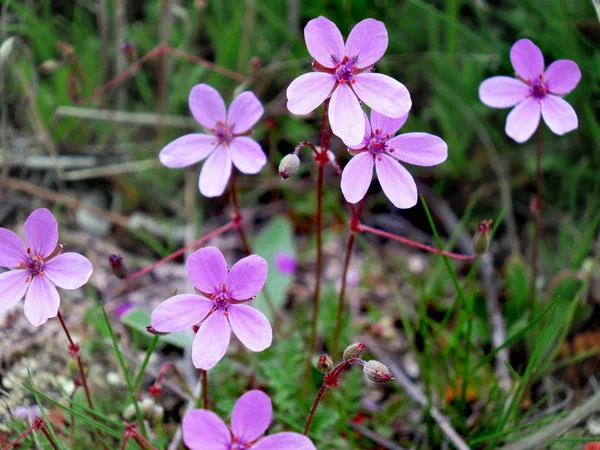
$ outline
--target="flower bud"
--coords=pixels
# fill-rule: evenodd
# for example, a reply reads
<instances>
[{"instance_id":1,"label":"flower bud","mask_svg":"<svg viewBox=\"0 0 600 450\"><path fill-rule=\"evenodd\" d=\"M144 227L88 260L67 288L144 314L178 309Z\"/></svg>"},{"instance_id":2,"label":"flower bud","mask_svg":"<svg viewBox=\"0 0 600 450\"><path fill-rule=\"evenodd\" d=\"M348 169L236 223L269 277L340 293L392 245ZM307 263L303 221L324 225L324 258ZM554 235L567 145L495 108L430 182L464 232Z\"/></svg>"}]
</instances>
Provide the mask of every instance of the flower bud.
<instances>
[{"instance_id":1,"label":"flower bud","mask_svg":"<svg viewBox=\"0 0 600 450\"><path fill-rule=\"evenodd\" d=\"M49 75L51 75L55 73L59 70L62 65L62 63L53 59L49 59L51 60L47 60L40 64L39 68L42 73Z\"/></svg>"},{"instance_id":2,"label":"flower bud","mask_svg":"<svg viewBox=\"0 0 600 450\"><path fill-rule=\"evenodd\" d=\"M72 377L77 377L80 375L78 361L75 359L70 359L67 364L67 368L69 372Z\"/></svg>"},{"instance_id":3,"label":"flower bud","mask_svg":"<svg viewBox=\"0 0 600 450\"><path fill-rule=\"evenodd\" d=\"M295 173L299 167L300 163L298 156L292 153L285 156L281 161L279 167L279 173L282 179L287 179Z\"/></svg>"},{"instance_id":4,"label":"flower bud","mask_svg":"<svg viewBox=\"0 0 600 450\"><path fill-rule=\"evenodd\" d=\"M139 404L140 411L143 417L148 420L153 416L155 403L154 402L151 398L150 398L145 397Z\"/></svg>"},{"instance_id":5,"label":"flower bud","mask_svg":"<svg viewBox=\"0 0 600 450\"><path fill-rule=\"evenodd\" d=\"M123 412L123 419L127 422L131 422L135 420L136 418L136 409L134 404L132 403L127 406Z\"/></svg>"},{"instance_id":6,"label":"flower bud","mask_svg":"<svg viewBox=\"0 0 600 450\"><path fill-rule=\"evenodd\" d=\"M131 42L127 41L127 42L123 43L120 48L121 53L122 53L127 61L131 64L135 62L138 58L138 56L137 51L135 47Z\"/></svg>"},{"instance_id":7,"label":"flower bud","mask_svg":"<svg viewBox=\"0 0 600 450\"><path fill-rule=\"evenodd\" d=\"M392 378L388 368L383 364L375 360L370 360L365 364L364 369L364 374L368 379L377 383L384 383L388 381Z\"/></svg>"},{"instance_id":8,"label":"flower bud","mask_svg":"<svg viewBox=\"0 0 600 450\"><path fill-rule=\"evenodd\" d=\"M490 242L491 238L490 234L491 230L492 220L488 219L478 223L476 232L473 239L473 245L475 253L480 256L486 253L489 247Z\"/></svg>"},{"instance_id":9,"label":"flower bud","mask_svg":"<svg viewBox=\"0 0 600 450\"><path fill-rule=\"evenodd\" d=\"M123 261L123 257L121 255L111 254L109 257L109 262L113 273L117 278L121 279L125 279L128 275L128 271Z\"/></svg>"},{"instance_id":10,"label":"flower bud","mask_svg":"<svg viewBox=\"0 0 600 450\"><path fill-rule=\"evenodd\" d=\"M343 360L347 361L348 360L357 358L361 358L364 353L366 348L364 344L360 343L354 343L346 348L343 354Z\"/></svg>"},{"instance_id":11,"label":"flower bud","mask_svg":"<svg viewBox=\"0 0 600 450\"><path fill-rule=\"evenodd\" d=\"M325 354L321 355L317 363L317 369L322 373L326 374L330 372L333 368L333 361L332 359L329 355Z\"/></svg>"},{"instance_id":12,"label":"flower bud","mask_svg":"<svg viewBox=\"0 0 600 450\"><path fill-rule=\"evenodd\" d=\"M152 416L150 419L151 423L154 424L162 423L164 418L164 409L163 407L159 405L155 405Z\"/></svg>"}]
</instances>

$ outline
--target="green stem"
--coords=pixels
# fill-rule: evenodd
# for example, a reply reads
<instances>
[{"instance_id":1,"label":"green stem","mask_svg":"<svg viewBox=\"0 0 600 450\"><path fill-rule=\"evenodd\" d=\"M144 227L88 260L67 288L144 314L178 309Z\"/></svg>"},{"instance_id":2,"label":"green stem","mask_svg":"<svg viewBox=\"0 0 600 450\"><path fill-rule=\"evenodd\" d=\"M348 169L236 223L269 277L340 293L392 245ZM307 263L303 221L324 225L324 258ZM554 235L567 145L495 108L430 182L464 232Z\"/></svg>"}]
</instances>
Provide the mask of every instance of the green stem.
<instances>
[{"instance_id":1,"label":"green stem","mask_svg":"<svg viewBox=\"0 0 600 450\"><path fill-rule=\"evenodd\" d=\"M133 392L137 392L139 388L141 383L147 366L150 358L158 343L159 336L155 335L152 340L148 348L144 359L140 368L133 387Z\"/></svg>"}]
</instances>

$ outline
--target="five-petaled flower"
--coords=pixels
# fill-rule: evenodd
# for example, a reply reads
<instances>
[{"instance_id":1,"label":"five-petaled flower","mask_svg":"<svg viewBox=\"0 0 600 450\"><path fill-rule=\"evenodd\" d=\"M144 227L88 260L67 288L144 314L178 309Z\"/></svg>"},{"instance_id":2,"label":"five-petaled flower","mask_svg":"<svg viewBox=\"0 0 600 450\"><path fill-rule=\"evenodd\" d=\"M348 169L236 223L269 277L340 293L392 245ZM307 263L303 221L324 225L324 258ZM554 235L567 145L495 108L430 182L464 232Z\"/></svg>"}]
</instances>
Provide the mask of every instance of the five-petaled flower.
<instances>
[{"instance_id":1,"label":"five-petaled flower","mask_svg":"<svg viewBox=\"0 0 600 450\"><path fill-rule=\"evenodd\" d=\"M364 197L371 183L374 165L383 191L393 204L399 208L409 208L415 205L417 201L417 188L414 180L408 171L398 161L421 166L430 166L442 163L447 157L447 144L440 138L430 134L418 132L402 134L396 137L392 137L404 124L409 114L399 118L390 118L372 110L370 124L365 113L365 128L363 140L359 145L349 146L349 152L354 155L343 170L341 181L341 188L346 200L351 203L357 203Z\"/></svg>"},{"instance_id":2,"label":"five-petaled flower","mask_svg":"<svg viewBox=\"0 0 600 450\"><path fill-rule=\"evenodd\" d=\"M187 260L187 269L189 277L199 295L191 294L175 295L162 303L152 312L151 325L159 332L172 332L181 331L202 322L194 340L192 350L192 360L196 368L207 370L213 368L225 355L230 339L230 327L245 346L255 352L263 351L272 344L272 330L268 319L260 312L254 308L245 304L253 299L261 290L265 282L268 268L265 260L257 255L251 255L240 260L229 271L223 254L216 247L204 247L193 253Z\"/></svg>"},{"instance_id":3,"label":"five-petaled flower","mask_svg":"<svg viewBox=\"0 0 600 450\"><path fill-rule=\"evenodd\" d=\"M241 172L248 174L257 174L266 163L266 156L259 144L248 136L252 128L264 113L264 107L252 92L246 91L238 95L232 102L228 111L219 92L207 84L200 84L193 87L189 96L189 107L194 119L210 134L196 133L185 135L173 141L161 150L159 157L162 164L171 168L182 168L196 163L209 156L201 171L199 181L200 192L207 197L216 197L223 193L230 177L233 163Z\"/></svg>"},{"instance_id":4,"label":"five-petaled flower","mask_svg":"<svg viewBox=\"0 0 600 450\"><path fill-rule=\"evenodd\" d=\"M92 265L84 256L74 253L59 254L57 221L48 209L37 209L26 219L24 226L26 246L17 234L4 228L0 228L0 267L13 268L17 269L0 274L0 313L7 311L25 296L24 314L32 325L39 326L57 315L60 303L60 298L55 286L65 289L77 289L88 281L92 273Z\"/></svg>"},{"instance_id":5,"label":"five-petaled flower","mask_svg":"<svg viewBox=\"0 0 600 450\"><path fill-rule=\"evenodd\" d=\"M331 97L329 107L329 118L333 133L349 144L357 144L361 141L364 119L359 100L375 110L390 117L398 118L406 114L412 106L410 95L405 86L392 78L385 75L371 72L373 66L385 53L388 43L388 36L384 23L373 19L366 19L357 24L350 33L345 45L340 31L333 22L323 16L309 21L304 30L305 40L309 53L315 60L313 67L315 72L302 75L293 81L287 89L288 109L295 114L307 114L317 108L326 98Z\"/></svg>"},{"instance_id":6,"label":"five-petaled flower","mask_svg":"<svg viewBox=\"0 0 600 450\"><path fill-rule=\"evenodd\" d=\"M570 60L558 60L549 65L545 71L544 58L539 48L528 39L521 39L512 46L510 53L511 62L516 73L516 78L501 76L492 77L482 82L479 88L479 97L484 104L496 108L516 107L508 114L505 130L508 136L520 143L527 141L534 133L542 116L547 126L556 134L561 135L578 128L578 119L573 107L562 98L573 90L581 79L581 73L576 63Z\"/></svg>"},{"instance_id":7,"label":"five-petaled flower","mask_svg":"<svg viewBox=\"0 0 600 450\"><path fill-rule=\"evenodd\" d=\"M183 439L186 446L192 450L317 450L309 438L300 434L292 432L282 432L265 437L261 437L269 427L272 416L272 405L270 399L263 391L253 390L246 393L239 398L233 409L231 419L231 431L220 417L211 411L196 409L188 413L183 420Z\"/></svg>"}]
</instances>

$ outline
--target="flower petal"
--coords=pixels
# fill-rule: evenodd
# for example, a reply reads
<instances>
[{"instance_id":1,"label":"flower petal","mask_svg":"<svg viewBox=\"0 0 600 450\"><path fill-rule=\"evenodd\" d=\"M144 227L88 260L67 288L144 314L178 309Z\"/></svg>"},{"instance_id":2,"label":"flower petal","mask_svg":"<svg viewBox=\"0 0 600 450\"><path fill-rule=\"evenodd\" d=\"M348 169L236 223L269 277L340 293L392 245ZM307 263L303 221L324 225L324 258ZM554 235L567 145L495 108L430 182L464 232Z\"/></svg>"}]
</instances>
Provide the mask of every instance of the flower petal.
<instances>
[{"instance_id":1,"label":"flower petal","mask_svg":"<svg viewBox=\"0 0 600 450\"><path fill-rule=\"evenodd\" d=\"M310 20L304 28L304 35L308 51L313 58L322 65L326 67L333 68L335 64L343 59L344 53L344 43L342 35L337 26L330 20L322 16Z\"/></svg>"},{"instance_id":2,"label":"flower petal","mask_svg":"<svg viewBox=\"0 0 600 450\"><path fill-rule=\"evenodd\" d=\"M333 133L342 139L346 145L352 145L359 144L362 140L364 136L365 124L364 126L365 116L361 107L359 101L354 93L346 84L342 84L334 91L329 104L329 119Z\"/></svg>"},{"instance_id":3,"label":"flower petal","mask_svg":"<svg viewBox=\"0 0 600 450\"><path fill-rule=\"evenodd\" d=\"M530 89L528 85L522 81L514 78L503 76L497 76L484 80L479 87L479 97L482 103L493 108L504 108L511 107L522 101L528 96Z\"/></svg>"},{"instance_id":4,"label":"flower petal","mask_svg":"<svg viewBox=\"0 0 600 450\"><path fill-rule=\"evenodd\" d=\"M186 446L191 450L229 450L231 447L231 436L229 430L223 420L211 411L197 409L189 412L184 418L182 427L183 431L183 440Z\"/></svg>"},{"instance_id":5,"label":"flower petal","mask_svg":"<svg viewBox=\"0 0 600 450\"><path fill-rule=\"evenodd\" d=\"M60 303L60 297L54 285L44 276L37 276L33 277L29 284L29 288L26 295L24 306L24 314L31 324L37 327L47 322L48 318L52 318L57 315Z\"/></svg>"},{"instance_id":6,"label":"flower petal","mask_svg":"<svg viewBox=\"0 0 600 450\"><path fill-rule=\"evenodd\" d=\"M260 145L254 140L248 137L236 137L229 143L229 150L233 164L242 172L248 174L256 174L263 168L267 160L266 156Z\"/></svg>"},{"instance_id":7,"label":"flower petal","mask_svg":"<svg viewBox=\"0 0 600 450\"><path fill-rule=\"evenodd\" d=\"M545 73L545 82L548 89L552 94L561 95L566 95L572 91L578 84L581 78L581 73L579 67L574 61L568 60L557 60L550 64Z\"/></svg>"},{"instance_id":8,"label":"flower petal","mask_svg":"<svg viewBox=\"0 0 600 450\"><path fill-rule=\"evenodd\" d=\"M364 110L363 111L363 115L365 122L365 130L363 138L361 142L357 144L353 145L347 145L348 149L359 150L364 148L369 144L371 137L371 128L368 117L367 116Z\"/></svg>"},{"instance_id":9,"label":"flower petal","mask_svg":"<svg viewBox=\"0 0 600 450\"><path fill-rule=\"evenodd\" d=\"M216 137L208 134L195 133L182 136L176 139L167 145L160 151L159 156L160 162L165 166L171 168L180 168L189 166L200 161L206 157L214 150L217 145L218 141Z\"/></svg>"},{"instance_id":10,"label":"flower petal","mask_svg":"<svg viewBox=\"0 0 600 450\"><path fill-rule=\"evenodd\" d=\"M156 307L152 313L151 318L151 324L158 332L177 332L190 328L204 319L207 315L215 302L199 295L181 294L172 297L166 300Z\"/></svg>"},{"instance_id":11,"label":"flower petal","mask_svg":"<svg viewBox=\"0 0 600 450\"><path fill-rule=\"evenodd\" d=\"M19 267L20 263L25 261L27 257L26 248L21 238L17 234L10 230L4 228L0 228L0 267Z\"/></svg>"},{"instance_id":12,"label":"flower petal","mask_svg":"<svg viewBox=\"0 0 600 450\"><path fill-rule=\"evenodd\" d=\"M41 208L32 212L25 222L24 227L25 242L32 252L32 255L40 256L44 258L48 256L55 250L58 240L58 225L56 220L49 210L45 208Z\"/></svg>"},{"instance_id":13,"label":"flower petal","mask_svg":"<svg viewBox=\"0 0 600 450\"><path fill-rule=\"evenodd\" d=\"M227 115L227 124L233 133L238 134L244 133L257 123L264 112L264 107L252 91L246 91L239 94L231 103Z\"/></svg>"},{"instance_id":14,"label":"flower petal","mask_svg":"<svg viewBox=\"0 0 600 450\"><path fill-rule=\"evenodd\" d=\"M285 450L289 449L300 450L317 450L315 446L309 438L298 433L288 432L282 432L264 438L257 442L252 448L252 450Z\"/></svg>"},{"instance_id":15,"label":"flower petal","mask_svg":"<svg viewBox=\"0 0 600 450\"><path fill-rule=\"evenodd\" d=\"M25 294L29 285L25 280L29 277L29 272L26 270L17 270L13 271L8 271L0 274L0 313L7 311L19 302Z\"/></svg>"},{"instance_id":16,"label":"flower petal","mask_svg":"<svg viewBox=\"0 0 600 450\"><path fill-rule=\"evenodd\" d=\"M268 265L265 259L257 255L251 255L240 260L234 264L229 273L227 283L227 290L231 298L238 300L246 300L252 298L258 294L263 287L267 276L268 269Z\"/></svg>"},{"instance_id":17,"label":"flower petal","mask_svg":"<svg viewBox=\"0 0 600 450\"><path fill-rule=\"evenodd\" d=\"M82 255L75 253L64 253L53 258L44 264L44 275L55 285L64 289L76 289L87 283L93 271L92 263Z\"/></svg>"},{"instance_id":18,"label":"flower petal","mask_svg":"<svg viewBox=\"0 0 600 450\"><path fill-rule=\"evenodd\" d=\"M386 51L388 44L388 36L387 31L383 22L370 18L361 21L351 30L346 43L346 49L345 54L351 59L357 56L356 67L363 68L372 65L380 59Z\"/></svg>"},{"instance_id":19,"label":"flower petal","mask_svg":"<svg viewBox=\"0 0 600 450\"><path fill-rule=\"evenodd\" d=\"M505 129L506 134L518 143L522 143L526 141L532 136L539 124L541 114L540 113L540 101L532 97L531 97L520 103L508 114Z\"/></svg>"},{"instance_id":20,"label":"flower petal","mask_svg":"<svg viewBox=\"0 0 600 450\"><path fill-rule=\"evenodd\" d=\"M231 421L231 427L233 435L242 443L248 443L254 441L265 433L270 424L272 415L272 406L271 401L265 393L259 390L251 390L240 397L235 404L232 412Z\"/></svg>"},{"instance_id":21,"label":"flower petal","mask_svg":"<svg viewBox=\"0 0 600 450\"><path fill-rule=\"evenodd\" d=\"M392 118L378 112L374 110L371 110L371 124L374 134L381 136L385 136L387 135L391 136L395 135L398 131L404 124L408 118L409 113L404 114L398 118Z\"/></svg>"},{"instance_id":22,"label":"flower petal","mask_svg":"<svg viewBox=\"0 0 600 450\"><path fill-rule=\"evenodd\" d=\"M510 56L511 62L516 73L519 77L527 81L532 81L539 78L544 73L544 58L542 53L538 47L533 42L528 39L522 39L514 43L510 51Z\"/></svg>"},{"instance_id":23,"label":"flower petal","mask_svg":"<svg viewBox=\"0 0 600 450\"><path fill-rule=\"evenodd\" d=\"M192 347L192 360L195 367L199 369L207 370L211 369L222 359L226 352L230 341L230 327L227 318L222 310L217 310L206 319L201 325L194 339Z\"/></svg>"},{"instance_id":24,"label":"flower petal","mask_svg":"<svg viewBox=\"0 0 600 450\"><path fill-rule=\"evenodd\" d=\"M190 92L188 102L190 110L195 120L207 130L213 129L218 121L225 123L226 119L226 109L224 101L218 91L214 88L206 84L199 84L194 86Z\"/></svg>"},{"instance_id":25,"label":"flower petal","mask_svg":"<svg viewBox=\"0 0 600 450\"><path fill-rule=\"evenodd\" d=\"M215 294L221 292L222 286L227 283L227 273L228 269L226 261L220 250L211 246L207 246L199 249L189 256L186 263L188 275L195 287L201 292L209 294Z\"/></svg>"},{"instance_id":26,"label":"flower petal","mask_svg":"<svg viewBox=\"0 0 600 450\"><path fill-rule=\"evenodd\" d=\"M226 145L220 145L210 156L204 164L201 170L199 181L199 189L203 196L210 197L216 197L221 195L224 191L228 183L231 172L231 158Z\"/></svg>"},{"instance_id":27,"label":"flower petal","mask_svg":"<svg viewBox=\"0 0 600 450\"><path fill-rule=\"evenodd\" d=\"M408 133L397 136L386 143L388 154L394 158L407 163L422 166L431 166L439 164L446 160L448 153L448 149L447 145L440 137L426 133L417 132L413 133Z\"/></svg>"},{"instance_id":28,"label":"flower petal","mask_svg":"<svg viewBox=\"0 0 600 450\"><path fill-rule=\"evenodd\" d=\"M547 95L542 99L541 106L541 110L542 116L547 126L557 135L562 135L578 128L578 119L576 113L570 104L560 97L553 95Z\"/></svg>"},{"instance_id":29,"label":"flower petal","mask_svg":"<svg viewBox=\"0 0 600 450\"><path fill-rule=\"evenodd\" d=\"M388 198L396 207L405 209L413 207L417 202L417 188L414 180L410 173L398 162L392 158L386 155L381 155L376 158L375 165L377 174L381 187Z\"/></svg>"},{"instance_id":30,"label":"flower petal","mask_svg":"<svg viewBox=\"0 0 600 450\"><path fill-rule=\"evenodd\" d=\"M412 105L410 95L406 87L396 80L388 76L377 73L362 73L355 76L356 83L353 84L353 88L360 100L376 111L389 117L394 118L399 118L408 113Z\"/></svg>"},{"instance_id":31,"label":"flower petal","mask_svg":"<svg viewBox=\"0 0 600 450\"><path fill-rule=\"evenodd\" d=\"M373 155L369 152L361 152L350 159L343 170L341 178L341 190L346 200L350 203L358 203L365 195L368 190L372 180L373 170Z\"/></svg>"},{"instance_id":32,"label":"flower petal","mask_svg":"<svg viewBox=\"0 0 600 450\"><path fill-rule=\"evenodd\" d=\"M320 72L313 72L302 75L294 80L288 87L286 93L288 110L294 114L303 115L311 112L324 102L336 85L336 78L331 74Z\"/></svg>"},{"instance_id":33,"label":"flower petal","mask_svg":"<svg viewBox=\"0 0 600 450\"><path fill-rule=\"evenodd\" d=\"M229 304L228 311L229 322L233 331L240 341L250 350L256 352L260 352L271 346L272 340L272 328L266 316L256 309L250 306L241 304Z\"/></svg>"}]
</instances>

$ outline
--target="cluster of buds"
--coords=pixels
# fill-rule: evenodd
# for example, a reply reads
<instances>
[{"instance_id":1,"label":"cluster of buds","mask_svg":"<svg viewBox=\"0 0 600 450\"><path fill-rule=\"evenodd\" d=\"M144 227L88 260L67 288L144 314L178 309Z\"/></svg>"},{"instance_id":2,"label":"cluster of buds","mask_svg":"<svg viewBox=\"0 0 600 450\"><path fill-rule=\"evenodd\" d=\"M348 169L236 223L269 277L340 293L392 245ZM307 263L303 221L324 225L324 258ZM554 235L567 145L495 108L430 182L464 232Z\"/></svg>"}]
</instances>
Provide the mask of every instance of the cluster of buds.
<instances>
[{"instance_id":1,"label":"cluster of buds","mask_svg":"<svg viewBox=\"0 0 600 450\"><path fill-rule=\"evenodd\" d=\"M153 425L162 422L164 417L164 408L158 404L150 397L146 397L136 403L143 418ZM125 409L123 413L123 419L127 422L134 422L136 419L136 408L134 404L129 404Z\"/></svg>"},{"instance_id":2,"label":"cluster of buds","mask_svg":"<svg viewBox=\"0 0 600 450\"><path fill-rule=\"evenodd\" d=\"M370 380L377 383L384 383L393 378L388 368L383 364L375 360L365 361L362 358L366 350L365 344L359 343L354 343L346 348L343 354L343 361L334 367L333 359L328 355L322 355L318 360L317 365L317 369L324 374L324 383L329 387L338 386L340 381L340 377L344 370L353 364L358 364L362 366L364 375Z\"/></svg>"},{"instance_id":3,"label":"cluster of buds","mask_svg":"<svg viewBox=\"0 0 600 450\"><path fill-rule=\"evenodd\" d=\"M296 154L292 153L285 156L281 161L279 167L279 174L283 180L284 180L295 174L300 164L299 158Z\"/></svg>"},{"instance_id":4,"label":"cluster of buds","mask_svg":"<svg viewBox=\"0 0 600 450\"><path fill-rule=\"evenodd\" d=\"M473 239L473 245L475 253L480 256L486 253L489 247L490 242L491 238L491 228L493 221L490 219L484 220L478 223L476 232Z\"/></svg>"}]
</instances>

